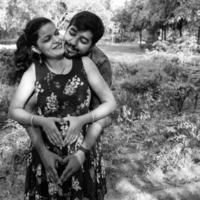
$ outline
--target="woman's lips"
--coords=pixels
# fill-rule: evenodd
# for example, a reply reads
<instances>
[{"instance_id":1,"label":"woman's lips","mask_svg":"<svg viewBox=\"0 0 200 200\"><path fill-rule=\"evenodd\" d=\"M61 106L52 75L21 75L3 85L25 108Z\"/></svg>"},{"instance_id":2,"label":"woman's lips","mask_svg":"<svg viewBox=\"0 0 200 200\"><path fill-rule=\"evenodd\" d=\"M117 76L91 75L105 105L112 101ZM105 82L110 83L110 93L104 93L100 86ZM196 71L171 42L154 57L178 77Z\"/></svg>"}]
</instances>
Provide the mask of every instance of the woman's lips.
<instances>
[{"instance_id":1,"label":"woman's lips","mask_svg":"<svg viewBox=\"0 0 200 200\"><path fill-rule=\"evenodd\" d=\"M62 48L62 44L59 44L54 47L52 48L55 49L61 49Z\"/></svg>"}]
</instances>

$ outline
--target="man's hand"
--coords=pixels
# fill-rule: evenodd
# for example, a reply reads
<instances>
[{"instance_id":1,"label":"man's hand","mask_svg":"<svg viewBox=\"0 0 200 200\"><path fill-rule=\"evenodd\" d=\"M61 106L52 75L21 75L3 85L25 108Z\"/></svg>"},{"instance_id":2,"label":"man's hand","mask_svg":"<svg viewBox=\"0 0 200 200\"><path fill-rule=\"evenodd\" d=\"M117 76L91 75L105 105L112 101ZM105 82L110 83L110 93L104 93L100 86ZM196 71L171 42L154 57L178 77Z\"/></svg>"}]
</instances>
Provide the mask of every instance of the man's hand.
<instances>
[{"instance_id":1,"label":"man's hand","mask_svg":"<svg viewBox=\"0 0 200 200\"><path fill-rule=\"evenodd\" d=\"M59 184L60 183L59 181L59 177L57 173L57 170L56 170L58 162L62 163L63 161L63 159L56 154L52 152L45 148L41 153L40 151L40 157L45 168L45 170L50 179L54 180L52 181Z\"/></svg>"},{"instance_id":2,"label":"man's hand","mask_svg":"<svg viewBox=\"0 0 200 200\"><path fill-rule=\"evenodd\" d=\"M63 183L72 175L81 168L82 165L85 159L85 153L79 150L77 152L72 155L70 155L63 159L63 163L66 164L66 167L64 171L63 172L63 173L60 178L60 182Z\"/></svg>"}]
</instances>

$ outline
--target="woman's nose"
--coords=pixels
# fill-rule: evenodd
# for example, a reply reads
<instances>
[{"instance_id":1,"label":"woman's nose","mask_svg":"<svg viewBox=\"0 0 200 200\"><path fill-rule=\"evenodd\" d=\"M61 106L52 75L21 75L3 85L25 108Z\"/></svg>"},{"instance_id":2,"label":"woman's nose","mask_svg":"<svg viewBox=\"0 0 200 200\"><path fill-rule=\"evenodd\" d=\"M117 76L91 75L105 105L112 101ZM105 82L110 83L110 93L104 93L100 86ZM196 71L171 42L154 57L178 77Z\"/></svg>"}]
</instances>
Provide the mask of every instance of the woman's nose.
<instances>
[{"instance_id":1,"label":"woman's nose","mask_svg":"<svg viewBox=\"0 0 200 200\"><path fill-rule=\"evenodd\" d=\"M59 42L57 41L62 41L63 39L64 38L60 35L54 35L54 41Z\"/></svg>"},{"instance_id":2,"label":"woman's nose","mask_svg":"<svg viewBox=\"0 0 200 200\"><path fill-rule=\"evenodd\" d=\"M70 43L74 46L76 46L77 42L77 38L76 37L72 37L70 41Z\"/></svg>"}]
</instances>

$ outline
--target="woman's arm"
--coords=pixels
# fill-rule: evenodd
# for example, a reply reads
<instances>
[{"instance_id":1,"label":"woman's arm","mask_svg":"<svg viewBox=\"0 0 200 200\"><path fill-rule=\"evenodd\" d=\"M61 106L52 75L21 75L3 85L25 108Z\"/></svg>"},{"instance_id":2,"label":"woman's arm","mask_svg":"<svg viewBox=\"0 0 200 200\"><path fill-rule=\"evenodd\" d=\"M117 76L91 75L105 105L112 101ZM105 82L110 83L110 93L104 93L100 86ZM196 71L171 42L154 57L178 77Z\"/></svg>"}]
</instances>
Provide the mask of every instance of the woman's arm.
<instances>
[{"instance_id":1,"label":"woman's arm","mask_svg":"<svg viewBox=\"0 0 200 200\"><path fill-rule=\"evenodd\" d=\"M32 94L34 92L35 76L35 69L34 65L31 65L29 69L24 73L16 91L13 97L12 98L11 103L9 109L9 115L15 120L22 124L29 125L30 125L32 115L28 112L24 110L24 107L29 98Z\"/></svg>"},{"instance_id":2,"label":"woman's arm","mask_svg":"<svg viewBox=\"0 0 200 200\"><path fill-rule=\"evenodd\" d=\"M26 103L34 91L36 78L35 77L35 68L34 64L32 64L29 69L25 72L13 97L9 108L9 113L10 117L19 122L20 124L27 125L42 126L45 131L46 132L48 137L51 138L56 141L56 143L61 145L63 144L62 137L57 128L55 122L60 122L60 118L50 117L48 118L34 114L33 114L29 112L24 109Z\"/></svg>"}]
</instances>

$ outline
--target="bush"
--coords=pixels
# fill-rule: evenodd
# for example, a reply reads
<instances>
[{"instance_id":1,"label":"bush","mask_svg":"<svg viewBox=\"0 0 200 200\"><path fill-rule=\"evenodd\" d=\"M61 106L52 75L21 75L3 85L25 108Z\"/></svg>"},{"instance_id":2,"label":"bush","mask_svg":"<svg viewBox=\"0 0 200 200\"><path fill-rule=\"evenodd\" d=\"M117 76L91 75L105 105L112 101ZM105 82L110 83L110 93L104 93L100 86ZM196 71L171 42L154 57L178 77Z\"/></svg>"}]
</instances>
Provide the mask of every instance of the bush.
<instances>
[{"instance_id":1,"label":"bush","mask_svg":"<svg viewBox=\"0 0 200 200\"><path fill-rule=\"evenodd\" d=\"M8 114L7 116L10 100L14 90L14 87L13 87L6 85L1 84L0 91L0 95L1 93L0 98L0 128L4 125L5 125L7 118L8 120Z\"/></svg>"},{"instance_id":2,"label":"bush","mask_svg":"<svg viewBox=\"0 0 200 200\"><path fill-rule=\"evenodd\" d=\"M13 58L14 52L14 50L12 49L1 49L0 52L0 83L2 84L6 84L11 85L9 84L14 84L14 78L13 80L15 73L15 67Z\"/></svg>"},{"instance_id":3,"label":"bush","mask_svg":"<svg viewBox=\"0 0 200 200\"><path fill-rule=\"evenodd\" d=\"M169 47L169 42L165 41L157 41L153 43L152 46L155 50L162 51L167 51Z\"/></svg>"}]
</instances>

